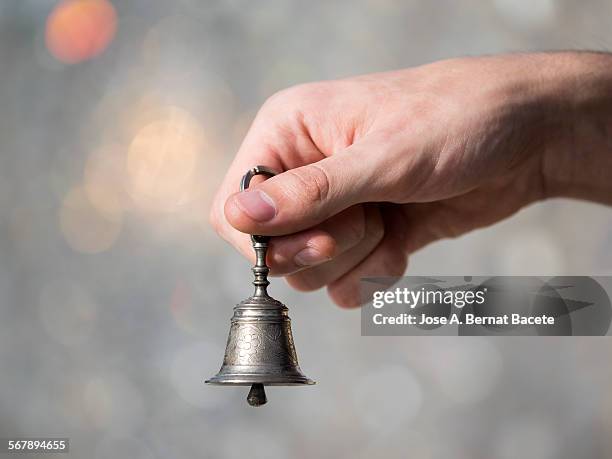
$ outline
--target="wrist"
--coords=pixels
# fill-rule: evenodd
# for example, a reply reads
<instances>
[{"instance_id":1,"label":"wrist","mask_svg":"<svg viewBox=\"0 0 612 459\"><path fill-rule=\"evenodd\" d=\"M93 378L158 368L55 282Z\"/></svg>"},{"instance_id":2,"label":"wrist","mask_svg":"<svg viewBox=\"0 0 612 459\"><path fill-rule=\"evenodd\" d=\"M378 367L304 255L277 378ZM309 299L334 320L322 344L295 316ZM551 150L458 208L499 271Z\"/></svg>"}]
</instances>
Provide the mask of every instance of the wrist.
<instances>
[{"instance_id":1,"label":"wrist","mask_svg":"<svg viewBox=\"0 0 612 459\"><path fill-rule=\"evenodd\" d=\"M541 73L540 86L545 86L547 117L554 128L551 140L542 153L541 169L542 179L546 197L570 197L612 204L612 122L612 55L603 53L574 52L547 54L550 65L543 69Z\"/></svg>"}]
</instances>

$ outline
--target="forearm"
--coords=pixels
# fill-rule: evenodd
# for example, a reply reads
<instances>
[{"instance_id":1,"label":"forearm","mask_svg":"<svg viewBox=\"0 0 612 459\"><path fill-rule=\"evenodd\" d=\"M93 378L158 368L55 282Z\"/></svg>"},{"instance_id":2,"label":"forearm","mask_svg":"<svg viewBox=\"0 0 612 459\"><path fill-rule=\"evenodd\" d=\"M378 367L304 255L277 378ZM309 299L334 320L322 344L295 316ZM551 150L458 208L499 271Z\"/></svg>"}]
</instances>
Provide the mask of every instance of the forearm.
<instances>
[{"instance_id":1,"label":"forearm","mask_svg":"<svg viewBox=\"0 0 612 459\"><path fill-rule=\"evenodd\" d=\"M612 54L579 52L551 55L556 61L550 71L558 83L559 101L551 106L551 116L559 121L556 125L560 128L555 140L546 148L542 158L542 172L547 195L583 199L612 205Z\"/></svg>"}]
</instances>

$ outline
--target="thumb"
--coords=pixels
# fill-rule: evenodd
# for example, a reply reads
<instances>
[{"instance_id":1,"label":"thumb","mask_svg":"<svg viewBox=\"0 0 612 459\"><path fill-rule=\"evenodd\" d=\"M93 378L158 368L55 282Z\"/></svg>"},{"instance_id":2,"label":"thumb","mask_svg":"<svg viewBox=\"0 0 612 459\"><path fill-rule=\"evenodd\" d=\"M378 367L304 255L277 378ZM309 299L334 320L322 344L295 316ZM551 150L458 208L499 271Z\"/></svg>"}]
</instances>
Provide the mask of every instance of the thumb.
<instances>
[{"instance_id":1,"label":"thumb","mask_svg":"<svg viewBox=\"0 0 612 459\"><path fill-rule=\"evenodd\" d=\"M314 163L286 171L244 191L230 196L225 205L225 215L229 223L239 231L251 234L274 235L291 234L311 227L357 203L375 201L377 193L376 168L372 163L375 155L366 155L355 146L351 146L346 150Z\"/></svg>"}]
</instances>

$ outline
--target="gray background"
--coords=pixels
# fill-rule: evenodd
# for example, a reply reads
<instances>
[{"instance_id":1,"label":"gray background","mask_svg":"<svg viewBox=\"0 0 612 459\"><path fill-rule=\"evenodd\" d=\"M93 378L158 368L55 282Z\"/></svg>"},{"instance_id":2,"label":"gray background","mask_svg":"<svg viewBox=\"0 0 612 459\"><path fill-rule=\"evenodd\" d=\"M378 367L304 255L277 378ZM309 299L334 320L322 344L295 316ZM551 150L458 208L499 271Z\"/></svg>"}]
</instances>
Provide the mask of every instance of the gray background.
<instances>
[{"instance_id":1,"label":"gray background","mask_svg":"<svg viewBox=\"0 0 612 459\"><path fill-rule=\"evenodd\" d=\"M517 51L608 47L612 44L611 1L532 0L452 1L208 1L200 0L114 2L119 19L116 37L104 53L87 62L66 66L53 57L45 47L45 22L56 2L48 0L3 0L0 13L0 436L71 437L70 458L164 458L405 457L429 459L603 458L612 456L612 344L608 338L478 338L360 337L359 312L335 309L324 293L297 294L276 278L270 292L290 306L297 349L304 372L319 383L315 387L269 389L270 404L258 410L245 405L245 390L204 386L203 380L216 372L221 362L232 306L251 292L249 266L207 228L207 206L257 107L274 91L299 82L411 66L451 56ZM503 224L427 248L411 258L408 274L439 275L612 274L612 211L587 203L556 201L530 207Z\"/></svg>"}]
</instances>

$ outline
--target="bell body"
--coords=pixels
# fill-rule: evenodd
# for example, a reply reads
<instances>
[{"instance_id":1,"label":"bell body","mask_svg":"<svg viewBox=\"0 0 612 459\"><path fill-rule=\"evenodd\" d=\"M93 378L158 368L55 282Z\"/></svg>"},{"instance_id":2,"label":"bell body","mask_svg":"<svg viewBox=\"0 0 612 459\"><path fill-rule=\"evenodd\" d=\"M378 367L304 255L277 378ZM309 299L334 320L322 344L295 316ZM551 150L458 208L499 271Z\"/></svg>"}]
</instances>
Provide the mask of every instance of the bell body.
<instances>
[{"instance_id":1,"label":"bell body","mask_svg":"<svg viewBox=\"0 0 612 459\"><path fill-rule=\"evenodd\" d=\"M268 247L269 237L265 236L251 235L256 261L252 269L255 278L253 282L255 289L253 295L235 306L222 367L217 374L205 383L223 385L250 385L251 389L247 397L248 403L252 406L261 406L267 402L264 385L309 385L315 383L304 375L299 367L291 330L291 325L287 307L270 296L267 291L269 268L266 263L266 254ZM240 191L248 189L251 178L256 175L274 176L275 172L264 166L256 166L245 174L241 182Z\"/></svg>"},{"instance_id":2,"label":"bell body","mask_svg":"<svg viewBox=\"0 0 612 459\"><path fill-rule=\"evenodd\" d=\"M217 375L205 382L213 384L250 385L254 384L273 385L302 385L315 383L304 375L299 367L291 330L291 323L286 306L267 295L250 297L237 305L234 309L222 367Z\"/></svg>"}]
</instances>

